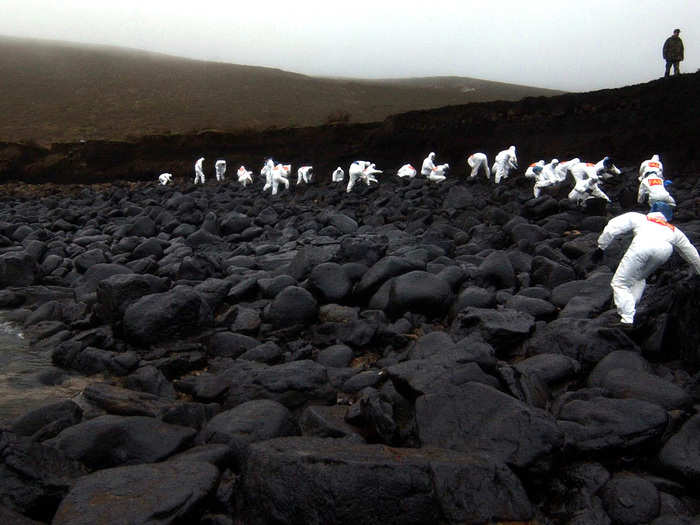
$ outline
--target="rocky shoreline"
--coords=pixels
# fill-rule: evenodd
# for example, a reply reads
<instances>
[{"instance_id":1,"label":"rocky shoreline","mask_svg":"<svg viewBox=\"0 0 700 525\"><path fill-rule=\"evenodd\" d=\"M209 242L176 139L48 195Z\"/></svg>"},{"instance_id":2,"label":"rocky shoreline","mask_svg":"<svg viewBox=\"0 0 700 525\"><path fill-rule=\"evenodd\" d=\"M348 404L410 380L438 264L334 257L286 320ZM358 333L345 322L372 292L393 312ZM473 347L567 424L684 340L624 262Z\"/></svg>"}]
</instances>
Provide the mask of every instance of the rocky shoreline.
<instances>
[{"instance_id":1,"label":"rocky shoreline","mask_svg":"<svg viewBox=\"0 0 700 525\"><path fill-rule=\"evenodd\" d=\"M610 216L621 212L636 188L636 176L628 172L605 187L614 204L575 208L556 187L532 200L530 182L516 175L500 186L455 175L442 184L384 176L377 187L358 186L351 195L326 180L284 191L274 200L260 192L262 181L244 189L235 183L165 186L127 181L96 186L6 185L0 215L0 303L24 329L34 346L50 352L55 365L87 375L102 374L77 397L33 410L2 431L1 515L7 523L373 523L485 523L502 521L546 524L633 523L700 523L700 414L700 334L696 329L698 281L676 255L650 281L632 333L612 327L610 277L627 243L623 239L609 248L601 265L590 261L596 238ZM696 245L700 243L696 204L700 189L696 174L674 179L678 225Z\"/></svg>"}]
</instances>

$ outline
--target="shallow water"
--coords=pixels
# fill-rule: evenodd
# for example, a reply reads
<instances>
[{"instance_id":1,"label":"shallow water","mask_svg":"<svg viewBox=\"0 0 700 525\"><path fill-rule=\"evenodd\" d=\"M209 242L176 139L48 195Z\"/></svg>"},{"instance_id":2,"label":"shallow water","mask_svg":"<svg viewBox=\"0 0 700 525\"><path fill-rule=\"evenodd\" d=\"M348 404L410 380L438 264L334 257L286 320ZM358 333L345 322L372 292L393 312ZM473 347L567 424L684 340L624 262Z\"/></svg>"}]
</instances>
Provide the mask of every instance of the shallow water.
<instances>
[{"instance_id":1,"label":"shallow water","mask_svg":"<svg viewBox=\"0 0 700 525\"><path fill-rule=\"evenodd\" d=\"M8 427L14 419L30 410L46 404L72 398L79 394L90 381L88 378L63 371L51 364L51 350L31 348L28 342L22 335L21 327L5 318L0 311L0 427ZM57 384L43 384L48 382Z\"/></svg>"}]
</instances>

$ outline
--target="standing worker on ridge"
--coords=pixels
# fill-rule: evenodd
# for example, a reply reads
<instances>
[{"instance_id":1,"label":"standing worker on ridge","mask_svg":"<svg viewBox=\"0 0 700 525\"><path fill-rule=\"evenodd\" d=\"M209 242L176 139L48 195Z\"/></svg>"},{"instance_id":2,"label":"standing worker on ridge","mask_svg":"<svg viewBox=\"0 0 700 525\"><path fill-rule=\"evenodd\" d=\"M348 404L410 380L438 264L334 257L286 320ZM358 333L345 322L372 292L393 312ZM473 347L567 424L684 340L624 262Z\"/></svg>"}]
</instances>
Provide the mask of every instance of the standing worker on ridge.
<instances>
[{"instance_id":1,"label":"standing worker on ridge","mask_svg":"<svg viewBox=\"0 0 700 525\"><path fill-rule=\"evenodd\" d=\"M672 65L674 69L674 76L680 74L679 62L684 60L684 48L683 43L679 36L680 29L675 29L672 36L667 38L663 46L663 57L666 62L664 77L668 77Z\"/></svg>"}]
</instances>

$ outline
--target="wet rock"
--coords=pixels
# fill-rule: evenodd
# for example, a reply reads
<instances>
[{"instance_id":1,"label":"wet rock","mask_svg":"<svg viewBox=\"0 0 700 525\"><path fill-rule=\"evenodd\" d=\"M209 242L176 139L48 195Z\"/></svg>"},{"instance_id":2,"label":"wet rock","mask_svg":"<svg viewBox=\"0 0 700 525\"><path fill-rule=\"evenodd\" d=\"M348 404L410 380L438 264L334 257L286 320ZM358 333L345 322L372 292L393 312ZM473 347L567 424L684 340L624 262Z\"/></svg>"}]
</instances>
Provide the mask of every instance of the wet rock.
<instances>
[{"instance_id":1,"label":"wet rock","mask_svg":"<svg viewBox=\"0 0 700 525\"><path fill-rule=\"evenodd\" d=\"M15 286L30 286L36 282L38 270L35 260L28 253L24 252L11 252L0 255L0 287Z\"/></svg>"},{"instance_id":2,"label":"wet rock","mask_svg":"<svg viewBox=\"0 0 700 525\"><path fill-rule=\"evenodd\" d=\"M532 514L532 508L519 481L507 468L487 456L462 454L439 449L408 449L350 443L346 440L295 437L275 439L252 445L242 478L243 514L248 523L265 523L272 514L281 522L301 521L305 523L370 524L393 523L415 524L444 521L452 523L509 520L528 520ZM268 473L273 470L277 473L273 482ZM371 491L362 490L369 485L376 488Z\"/></svg>"},{"instance_id":3,"label":"wet rock","mask_svg":"<svg viewBox=\"0 0 700 525\"><path fill-rule=\"evenodd\" d=\"M624 525L634 525L642 523L648 523L658 516L660 505L659 493L655 486L649 481L630 473L622 473L614 476L601 490L601 498L605 509L614 523Z\"/></svg>"},{"instance_id":4,"label":"wet rock","mask_svg":"<svg viewBox=\"0 0 700 525\"><path fill-rule=\"evenodd\" d=\"M553 320L537 330L523 345L523 350L528 354L545 353L560 353L578 361L583 365L590 367L596 364L607 355L615 351L621 350L639 352L637 345L621 330L609 327L594 320L567 318Z\"/></svg>"},{"instance_id":5,"label":"wet rock","mask_svg":"<svg viewBox=\"0 0 700 525\"><path fill-rule=\"evenodd\" d=\"M349 366L350 363L354 355L352 349L345 345L340 344L330 346L319 352L316 360L320 364L326 367L336 367L340 368Z\"/></svg>"},{"instance_id":6,"label":"wet rock","mask_svg":"<svg viewBox=\"0 0 700 525\"><path fill-rule=\"evenodd\" d=\"M275 328L283 328L297 324L304 325L312 323L317 317L318 309L317 303L309 291L296 286L289 286L277 295L270 305L265 317Z\"/></svg>"},{"instance_id":7,"label":"wet rock","mask_svg":"<svg viewBox=\"0 0 700 525\"><path fill-rule=\"evenodd\" d=\"M626 399L638 399L651 402L660 406L667 410L680 410L689 409L692 404L692 399L681 387L647 372L628 370L617 368L607 373L602 380L600 385L610 397Z\"/></svg>"},{"instance_id":8,"label":"wet rock","mask_svg":"<svg viewBox=\"0 0 700 525\"><path fill-rule=\"evenodd\" d=\"M328 406L312 405L304 409L300 417L299 424L301 431L304 436L325 438L346 438L360 442L365 442L359 433L360 429L347 423L345 419L348 410L348 406L338 405Z\"/></svg>"},{"instance_id":9,"label":"wet rock","mask_svg":"<svg viewBox=\"0 0 700 525\"><path fill-rule=\"evenodd\" d=\"M1 432L0 437L0 498L10 510L32 519L47 522L51 520L59 504L76 481L87 472L81 464L69 458L59 450L43 444L33 442L30 438L18 436L9 432ZM11 521L6 523L23 523Z\"/></svg>"},{"instance_id":10,"label":"wet rock","mask_svg":"<svg viewBox=\"0 0 700 525\"><path fill-rule=\"evenodd\" d=\"M132 390L111 385L104 383L92 383L85 388L83 392L83 397L89 402L95 406L111 414L124 415L141 415L155 417L166 407L170 405L168 398L162 398L151 393Z\"/></svg>"},{"instance_id":11,"label":"wet rock","mask_svg":"<svg viewBox=\"0 0 700 525\"><path fill-rule=\"evenodd\" d=\"M70 525L92 525L98 523L161 523L187 522L198 517L198 513L206 498L215 490L219 477L219 470L209 463L190 461L172 461L168 462L112 468L90 474L80 479L60 504L52 523Z\"/></svg>"},{"instance_id":12,"label":"wet rock","mask_svg":"<svg viewBox=\"0 0 700 525\"><path fill-rule=\"evenodd\" d=\"M387 311L394 316L398 316L408 311L425 314L432 318L442 316L448 309L452 300L452 294L449 284L432 274L422 271L412 271L392 279L388 294Z\"/></svg>"},{"instance_id":13,"label":"wet rock","mask_svg":"<svg viewBox=\"0 0 700 525\"><path fill-rule=\"evenodd\" d=\"M77 404L69 400L49 404L30 411L21 416L15 420L10 428L11 432L21 436L31 437L35 441L41 441L53 437L66 428L81 422L83 412Z\"/></svg>"},{"instance_id":14,"label":"wet rock","mask_svg":"<svg viewBox=\"0 0 700 525\"><path fill-rule=\"evenodd\" d=\"M472 382L464 384L461 389L447 394L442 393L423 395L416 400L416 419L418 434L422 444L467 452L478 451L489 454L508 464L521 468L544 468L564 445L564 435L551 415L544 411L527 405L491 387L479 383Z\"/></svg>"},{"instance_id":15,"label":"wet rock","mask_svg":"<svg viewBox=\"0 0 700 525\"><path fill-rule=\"evenodd\" d=\"M137 345L143 345L190 335L211 327L213 323L213 315L210 308L200 295L190 288L181 285L167 292L147 295L128 306L124 315L124 334L127 339Z\"/></svg>"},{"instance_id":16,"label":"wet rock","mask_svg":"<svg viewBox=\"0 0 700 525\"><path fill-rule=\"evenodd\" d=\"M510 260L505 252L501 250L497 250L489 254L479 266L478 271L479 279L485 287L493 286L497 289L512 288L516 286L516 277Z\"/></svg>"},{"instance_id":17,"label":"wet rock","mask_svg":"<svg viewBox=\"0 0 700 525\"><path fill-rule=\"evenodd\" d=\"M188 446L193 440L195 433L194 429L164 423L153 418L140 416L125 417L114 415L103 415L63 430L59 435L44 443L64 452L69 457L79 461L92 470L103 469L116 466L161 461Z\"/></svg>"},{"instance_id":18,"label":"wet rock","mask_svg":"<svg viewBox=\"0 0 700 525\"><path fill-rule=\"evenodd\" d=\"M330 403L335 402L335 394L328 382L328 376L325 368L314 361L302 360L271 366L239 366L224 373L225 380L228 385L227 393L224 403L224 408L231 408L246 401L257 399L271 399L279 402L291 409L296 408L308 402Z\"/></svg>"},{"instance_id":19,"label":"wet rock","mask_svg":"<svg viewBox=\"0 0 700 525\"><path fill-rule=\"evenodd\" d=\"M421 265L408 259L394 256L388 256L381 259L376 263L364 274L359 282L355 285L354 294L360 297L368 297L375 293L384 282L393 277L407 273L413 270L420 270Z\"/></svg>"},{"instance_id":20,"label":"wet rock","mask_svg":"<svg viewBox=\"0 0 700 525\"><path fill-rule=\"evenodd\" d=\"M175 400L177 395L172 385L158 369L152 366L148 365L139 368L125 378L124 385L129 389L149 393L161 398Z\"/></svg>"},{"instance_id":21,"label":"wet rock","mask_svg":"<svg viewBox=\"0 0 700 525\"><path fill-rule=\"evenodd\" d=\"M700 446L700 415L695 415L686 421L678 432L669 439L658 454L659 461L664 468L675 475L690 482L697 484L700 480L700 455L697 453Z\"/></svg>"},{"instance_id":22,"label":"wet rock","mask_svg":"<svg viewBox=\"0 0 700 525\"><path fill-rule=\"evenodd\" d=\"M601 386L606 376L610 371L618 369L633 371L642 371L647 372L651 371L651 366L638 352L621 350L612 352L604 357L593 369L589 375L587 382L588 386L595 387Z\"/></svg>"},{"instance_id":23,"label":"wet rock","mask_svg":"<svg viewBox=\"0 0 700 525\"><path fill-rule=\"evenodd\" d=\"M530 334L534 328L535 323L533 317L526 313L511 309L496 310L472 307L468 307L456 316L450 328L450 333L456 338L461 338L476 330L480 333L484 340L495 348L497 352L509 352L519 343L525 340Z\"/></svg>"},{"instance_id":24,"label":"wet rock","mask_svg":"<svg viewBox=\"0 0 700 525\"><path fill-rule=\"evenodd\" d=\"M494 388L499 388L499 381L494 377L483 372L477 363L461 363L448 360L431 359L427 360L409 360L389 367L385 370L398 392L410 399L415 399L419 396L425 394L450 393L459 392L464 385L470 382L476 382L488 385Z\"/></svg>"},{"instance_id":25,"label":"wet rock","mask_svg":"<svg viewBox=\"0 0 700 525\"><path fill-rule=\"evenodd\" d=\"M652 446L659 441L668 424L668 417L665 410L655 404L634 399L613 399L602 397L592 396L587 399L573 399L563 402L556 415L559 427L565 432L567 447L576 453L585 455L606 454L613 452L638 450L641 446Z\"/></svg>"},{"instance_id":26,"label":"wet rock","mask_svg":"<svg viewBox=\"0 0 700 525\"><path fill-rule=\"evenodd\" d=\"M227 331L214 333L209 339L208 350L208 355L216 357L226 357L237 358L244 353L261 344L258 340L252 337Z\"/></svg>"},{"instance_id":27,"label":"wet rock","mask_svg":"<svg viewBox=\"0 0 700 525\"><path fill-rule=\"evenodd\" d=\"M273 342L269 341L268 342L258 345L243 353L238 358L242 360L247 360L270 364L274 364L282 360L283 350L278 345Z\"/></svg>"},{"instance_id":28,"label":"wet rock","mask_svg":"<svg viewBox=\"0 0 700 525\"><path fill-rule=\"evenodd\" d=\"M342 266L336 263L328 262L316 266L311 272L308 281L309 290L316 296L321 303L342 303L352 290L353 283L345 272Z\"/></svg>"},{"instance_id":29,"label":"wet rock","mask_svg":"<svg viewBox=\"0 0 700 525\"><path fill-rule=\"evenodd\" d=\"M233 452L234 462L238 467L245 456L249 445L256 442L296 434L290 411L280 403L270 400L253 400L241 404L229 410L219 413L210 420L202 430L199 437L201 442L227 444Z\"/></svg>"}]
</instances>

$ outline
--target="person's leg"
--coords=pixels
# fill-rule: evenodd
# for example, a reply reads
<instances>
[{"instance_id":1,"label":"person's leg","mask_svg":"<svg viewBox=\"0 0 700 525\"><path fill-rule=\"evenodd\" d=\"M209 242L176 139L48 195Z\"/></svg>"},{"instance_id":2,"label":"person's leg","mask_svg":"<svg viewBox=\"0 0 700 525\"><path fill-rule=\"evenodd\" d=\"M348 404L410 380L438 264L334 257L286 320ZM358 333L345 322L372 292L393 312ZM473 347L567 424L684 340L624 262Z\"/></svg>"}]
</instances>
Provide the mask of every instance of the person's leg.
<instances>
[{"instance_id":1,"label":"person's leg","mask_svg":"<svg viewBox=\"0 0 700 525\"><path fill-rule=\"evenodd\" d=\"M669 76L672 63L670 61L666 61L664 78Z\"/></svg>"},{"instance_id":2,"label":"person's leg","mask_svg":"<svg viewBox=\"0 0 700 525\"><path fill-rule=\"evenodd\" d=\"M680 72L680 68L679 66L680 62L678 61L674 62L673 61L674 75L678 75Z\"/></svg>"}]
</instances>

